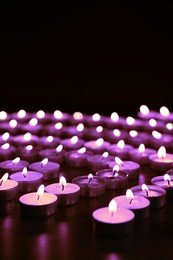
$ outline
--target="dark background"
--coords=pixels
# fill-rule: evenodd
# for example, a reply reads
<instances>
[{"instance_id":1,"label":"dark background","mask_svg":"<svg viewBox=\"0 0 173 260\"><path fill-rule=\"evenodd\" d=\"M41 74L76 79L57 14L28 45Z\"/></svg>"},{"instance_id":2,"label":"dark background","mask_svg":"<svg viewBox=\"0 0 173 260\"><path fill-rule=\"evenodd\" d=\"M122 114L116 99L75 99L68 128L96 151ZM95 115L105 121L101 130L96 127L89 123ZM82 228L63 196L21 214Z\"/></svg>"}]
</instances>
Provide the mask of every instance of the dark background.
<instances>
[{"instance_id":1,"label":"dark background","mask_svg":"<svg viewBox=\"0 0 173 260\"><path fill-rule=\"evenodd\" d=\"M141 104L146 104L151 109L159 109L160 106L165 105L173 111L172 97L173 75L173 48L172 19L173 4L169 1L164 1L155 4L150 1L114 1L119 3L114 7L106 3L102 4L95 1L85 1L77 5L65 1L55 7L42 4L38 6L26 4L21 6L21 9L15 6L1 8L1 56L2 54L0 109L9 111L21 109L32 110L42 109L51 111L58 109L69 112L77 110L90 113L97 112L107 114L113 111L128 115L136 112Z\"/></svg>"}]
</instances>

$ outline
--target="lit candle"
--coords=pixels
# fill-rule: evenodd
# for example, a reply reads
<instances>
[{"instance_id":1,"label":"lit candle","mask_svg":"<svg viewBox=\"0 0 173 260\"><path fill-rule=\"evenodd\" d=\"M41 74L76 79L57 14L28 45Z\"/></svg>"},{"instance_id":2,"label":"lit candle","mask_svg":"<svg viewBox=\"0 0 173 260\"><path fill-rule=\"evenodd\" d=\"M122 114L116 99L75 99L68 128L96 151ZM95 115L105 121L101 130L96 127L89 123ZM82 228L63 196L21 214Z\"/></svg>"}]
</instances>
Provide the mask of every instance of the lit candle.
<instances>
[{"instance_id":1,"label":"lit candle","mask_svg":"<svg viewBox=\"0 0 173 260\"><path fill-rule=\"evenodd\" d=\"M26 112L24 109L21 109L18 111L10 114L10 118L13 119L17 120L19 122L24 123L28 122L31 118L32 114L31 116L31 113Z\"/></svg>"},{"instance_id":2,"label":"lit candle","mask_svg":"<svg viewBox=\"0 0 173 260\"><path fill-rule=\"evenodd\" d=\"M88 166L92 172L96 172L102 169L109 168L109 163L114 160L114 157L109 155L109 153L108 152L104 152L101 156L101 154L94 154L90 156L87 158Z\"/></svg>"},{"instance_id":3,"label":"lit candle","mask_svg":"<svg viewBox=\"0 0 173 260\"><path fill-rule=\"evenodd\" d=\"M96 172L96 175L104 179L105 179L106 183L106 188L109 189L122 189L128 186L128 176L126 172L120 171L119 170L119 166L117 165L115 165L113 169L108 169L98 170L100 171Z\"/></svg>"},{"instance_id":4,"label":"lit candle","mask_svg":"<svg viewBox=\"0 0 173 260\"><path fill-rule=\"evenodd\" d=\"M32 117L33 115L33 117L38 119L38 122L42 124L46 124L51 122L51 114L47 112L44 112L43 110L39 110L35 113L33 113Z\"/></svg>"},{"instance_id":5,"label":"lit candle","mask_svg":"<svg viewBox=\"0 0 173 260\"><path fill-rule=\"evenodd\" d=\"M10 118L8 114L4 111L0 111L0 122L4 122L9 121Z\"/></svg>"},{"instance_id":6,"label":"lit candle","mask_svg":"<svg viewBox=\"0 0 173 260\"><path fill-rule=\"evenodd\" d=\"M8 179L9 174L7 173L5 173L0 180L0 199L1 203L3 201L11 200L17 197L18 193L18 182L11 180Z\"/></svg>"},{"instance_id":7,"label":"lit candle","mask_svg":"<svg viewBox=\"0 0 173 260\"><path fill-rule=\"evenodd\" d=\"M158 150L158 152L149 156L150 165L152 169L160 171L165 171L172 168L173 162L173 154L167 153L166 154L166 150L164 146L161 146Z\"/></svg>"},{"instance_id":8,"label":"lit candle","mask_svg":"<svg viewBox=\"0 0 173 260\"><path fill-rule=\"evenodd\" d=\"M126 135L126 142L130 144L135 147L137 147L142 143L143 143L147 146L150 139L150 137L149 133L141 132L139 132L135 130L130 130L128 133L127 137Z\"/></svg>"},{"instance_id":9,"label":"lit candle","mask_svg":"<svg viewBox=\"0 0 173 260\"><path fill-rule=\"evenodd\" d=\"M111 155L120 157L123 160L127 160L129 157L129 153L133 148L133 146L128 144L125 144L124 140L119 140L117 144L113 144L108 147L107 150L109 153Z\"/></svg>"},{"instance_id":10,"label":"lit candle","mask_svg":"<svg viewBox=\"0 0 173 260\"><path fill-rule=\"evenodd\" d=\"M56 148L60 143L60 139L59 137L49 136L41 136L39 139L39 144L42 148L42 149L46 148L44 149L49 148Z\"/></svg>"},{"instance_id":11,"label":"lit candle","mask_svg":"<svg viewBox=\"0 0 173 260\"><path fill-rule=\"evenodd\" d=\"M171 200L173 200L173 174L172 176L173 170L171 170L173 169L169 170L162 176L158 176L154 177L151 179L151 183L154 185L156 185L160 187L165 189L166 191L166 199Z\"/></svg>"},{"instance_id":12,"label":"lit candle","mask_svg":"<svg viewBox=\"0 0 173 260\"><path fill-rule=\"evenodd\" d=\"M57 178L58 174L59 174L60 164L56 163L57 162L48 161L48 158L44 158L42 161L34 162L29 165L29 169L33 171L39 172L43 174L43 180L47 180Z\"/></svg>"},{"instance_id":13,"label":"lit candle","mask_svg":"<svg viewBox=\"0 0 173 260\"><path fill-rule=\"evenodd\" d=\"M4 122L0 124L0 131L1 133L8 132L12 135L15 135L19 133L19 126L18 122L14 119L9 120L11 121Z\"/></svg>"},{"instance_id":14,"label":"lit candle","mask_svg":"<svg viewBox=\"0 0 173 260\"><path fill-rule=\"evenodd\" d=\"M16 147L22 146L33 145L38 145L39 139L36 135L32 135L31 133L27 132L27 133L19 135L17 135L13 136L12 140L12 144Z\"/></svg>"},{"instance_id":15,"label":"lit candle","mask_svg":"<svg viewBox=\"0 0 173 260\"><path fill-rule=\"evenodd\" d=\"M10 179L18 182L19 186L19 190L21 193L25 193L29 192L36 191L38 188L42 183L43 178L43 174L40 173L35 171L28 171L26 167L24 167L22 171L16 172L10 175Z\"/></svg>"},{"instance_id":16,"label":"lit candle","mask_svg":"<svg viewBox=\"0 0 173 260\"><path fill-rule=\"evenodd\" d=\"M173 142L173 138L172 135L167 134L163 134L157 131L152 131L152 135L150 137L150 142L149 142L152 147L156 149L157 149L161 146L165 146L166 150L167 149L171 148L171 143Z\"/></svg>"},{"instance_id":17,"label":"lit candle","mask_svg":"<svg viewBox=\"0 0 173 260\"><path fill-rule=\"evenodd\" d=\"M7 172L10 174L14 173L15 172L21 171L23 168L28 166L30 164L27 161L23 160L20 159L20 157L16 157L15 159L10 160L6 160L0 163L0 174Z\"/></svg>"},{"instance_id":18,"label":"lit candle","mask_svg":"<svg viewBox=\"0 0 173 260\"><path fill-rule=\"evenodd\" d=\"M157 119L158 115L158 112L157 111L151 110L147 107L149 106L143 105L141 105L137 114L139 118L148 120L152 118Z\"/></svg>"},{"instance_id":19,"label":"lit candle","mask_svg":"<svg viewBox=\"0 0 173 260\"><path fill-rule=\"evenodd\" d=\"M80 123L83 123L84 122L85 114L84 116L81 112L77 111L73 113L70 118L70 124L72 125L76 125Z\"/></svg>"},{"instance_id":20,"label":"lit candle","mask_svg":"<svg viewBox=\"0 0 173 260\"><path fill-rule=\"evenodd\" d=\"M83 176L75 177L72 181L72 183L77 184L79 187L80 185L80 195L83 197L95 197L100 196L105 193L105 187L106 189L105 181L104 179L97 176L92 176L94 175L90 174L87 176Z\"/></svg>"},{"instance_id":21,"label":"lit candle","mask_svg":"<svg viewBox=\"0 0 173 260\"><path fill-rule=\"evenodd\" d=\"M6 132L1 135L0 136L0 145L3 145L4 143L9 142L10 143L11 141L11 137L9 133L7 132Z\"/></svg>"},{"instance_id":22,"label":"lit candle","mask_svg":"<svg viewBox=\"0 0 173 260\"><path fill-rule=\"evenodd\" d=\"M0 146L0 161L8 160L14 158L16 156L17 152L16 148L8 143L4 143L4 144Z\"/></svg>"},{"instance_id":23,"label":"lit candle","mask_svg":"<svg viewBox=\"0 0 173 260\"><path fill-rule=\"evenodd\" d=\"M155 185L151 185L141 184L143 185L138 185L131 188L132 192L136 195L143 196L150 200L150 207L153 209L155 209L163 207L165 205L166 197L166 193L165 189L162 188Z\"/></svg>"},{"instance_id":24,"label":"lit candle","mask_svg":"<svg viewBox=\"0 0 173 260\"><path fill-rule=\"evenodd\" d=\"M131 149L129 152L129 159L132 161L139 163L141 165L145 165L149 164L149 156L156 153L156 150L149 148L145 148L145 145L144 144L140 144L138 148Z\"/></svg>"},{"instance_id":25,"label":"lit candle","mask_svg":"<svg viewBox=\"0 0 173 260\"><path fill-rule=\"evenodd\" d=\"M28 193L23 195L19 198L21 214L24 216L29 217L47 217L51 215L55 214L55 213L57 209L57 196L53 194L45 192L44 191L44 184L40 185L37 191L37 192Z\"/></svg>"},{"instance_id":26,"label":"lit candle","mask_svg":"<svg viewBox=\"0 0 173 260\"><path fill-rule=\"evenodd\" d=\"M44 134L48 136L50 135L62 138L65 138L65 133L66 127L60 122L56 122L58 123L50 124L45 125L44 130Z\"/></svg>"},{"instance_id":27,"label":"lit candle","mask_svg":"<svg viewBox=\"0 0 173 260\"><path fill-rule=\"evenodd\" d=\"M110 116L105 118L104 123L104 125L108 128L118 128L122 126L123 124L124 126L125 120L122 116L121 118L117 112L112 112Z\"/></svg>"},{"instance_id":28,"label":"lit candle","mask_svg":"<svg viewBox=\"0 0 173 260\"><path fill-rule=\"evenodd\" d=\"M169 110L166 106L162 106L162 108L161 106L159 110L158 117L157 115L158 120L168 122L173 122L173 113L169 111Z\"/></svg>"},{"instance_id":29,"label":"lit candle","mask_svg":"<svg viewBox=\"0 0 173 260\"><path fill-rule=\"evenodd\" d=\"M85 115L84 122L85 125L91 127L91 126L95 126L102 125L104 121L102 116L98 113L94 113L93 115Z\"/></svg>"},{"instance_id":30,"label":"lit candle","mask_svg":"<svg viewBox=\"0 0 173 260\"><path fill-rule=\"evenodd\" d=\"M42 160L45 158L48 158L49 161L57 162L57 163L61 164L65 161L65 157L66 151L64 150L62 145L61 144L59 145L55 148L51 148L45 149L39 151L39 159Z\"/></svg>"},{"instance_id":31,"label":"lit candle","mask_svg":"<svg viewBox=\"0 0 173 260\"><path fill-rule=\"evenodd\" d=\"M139 177L140 169L140 164L136 163L137 162L129 161L127 160L123 161L118 157L116 155L114 162L110 162L109 165L110 168L113 168L117 163L119 166L121 168L119 169L128 173L128 178L129 180L136 179Z\"/></svg>"},{"instance_id":32,"label":"lit candle","mask_svg":"<svg viewBox=\"0 0 173 260\"><path fill-rule=\"evenodd\" d=\"M60 183L54 183L50 184L45 187L45 191L46 191L53 194L57 195L58 199L57 204L59 206L65 206L72 205L78 202L80 198L80 188L77 184L71 183L67 183L65 177L63 176L61 176L59 182Z\"/></svg>"},{"instance_id":33,"label":"lit candle","mask_svg":"<svg viewBox=\"0 0 173 260\"><path fill-rule=\"evenodd\" d=\"M124 128L128 130L134 129L135 130L141 130L142 128L143 123L142 120L133 118L132 116L128 116L126 119L125 123L124 124Z\"/></svg>"},{"instance_id":34,"label":"lit candle","mask_svg":"<svg viewBox=\"0 0 173 260\"><path fill-rule=\"evenodd\" d=\"M52 115L51 118L52 122L55 123L59 122L65 124L66 124L70 122L70 115L67 113L63 112L59 110L55 110Z\"/></svg>"},{"instance_id":35,"label":"lit candle","mask_svg":"<svg viewBox=\"0 0 173 260\"><path fill-rule=\"evenodd\" d=\"M108 207L105 207L97 209L92 213L93 221L94 219L94 226L95 230L98 234L103 235L114 237L126 235L132 232L133 231L135 214L130 210L125 208L117 207L117 204L115 200L111 200Z\"/></svg>"},{"instance_id":36,"label":"lit candle","mask_svg":"<svg viewBox=\"0 0 173 260\"><path fill-rule=\"evenodd\" d=\"M70 138L66 138L60 141L60 144L62 144L65 150L69 150L67 151L73 150L77 150L81 148L83 146L84 142L84 141L76 136L74 136Z\"/></svg>"},{"instance_id":37,"label":"lit candle","mask_svg":"<svg viewBox=\"0 0 173 260\"><path fill-rule=\"evenodd\" d=\"M114 198L116 201L118 207L121 207L126 208L133 211L135 214L135 220L140 221L146 219L149 215L150 211L149 210L150 205L150 201L146 198L142 196L136 195L134 195L131 189L127 189L126 191L126 195L124 195L118 196Z\"/></svg>"},{"instance_id":38,"label":"lit candle","mask_svg":"<svg viewBox=\"0 0 173 260\"><path fill-rule=\"evenodd\" d=\"M101 154L105 152L110 144L110 143L106 141L105 142L103 138L98 138L100 139L87 141L84 144L84 145L87 149L89 151L93 152L95 154Z\"/></svg>"},{"instance_id":39,"label":"lit candle","mask_svg":"<svg viewBox=\"0 0 173 260\"><path fill-rule=\"evenodd\" d=\"M65 161L66 165L70 166L71 167L86 167L88 164L88 160L87 162L88 157L92 155L92 152L86 151L86 149L87 148L84 147L80 148L80 149L76 151L77 150L73 151L70 151L65 154Z\"/></svg>"},{"instance_id":40,"label":"lit candle","mask_svg":"<svg viewBox=\"0 0 173 260\"><path fill-rule=\"evenodd\" d=\"M70 138L74 136L78 136L77 137L82 139L84 137L86 129L85 128L83 124L84 123L79 123L78 125L74 125L66 127L65 126L64 132L65 138Z\"/></svg>"},{"instance_id":41,"label":"lit candle","mask_svg":"<svg viewBox=\"0 0 173 260\"><path fill-rule=\"evenodd\" d=\"M115 143L116 143L120 140L126 139L127 135L127 131L123 130L115 129L104 129L103 134L103 138L107 141L114 144Z\"/></svg>"},{"instance_id":42,"label":"lit candle","mask_svg":"<svg viewBox=\"0 0 173 260\"><path fill-rule=\"evenodd\" d=\"M87 127L85 130L84 139L87 140L95 140L101 138L102 138L103 134L103 127L100 125L99 125L95 127Z\"/></svg>"},{"instance_id":43,"label":"lit candle","mask_svg":"<svg viewBox=\"0 0 173 260\"><path fill-rule=\"evenodd\" d=\"M22 160L28 161L30 163L34 162L39 160L39 155L40 147L38 146L29 145L25 146L22 146L18 147L18 151L17 149L18 154Z\"/></svg>"},{"instance_id":44,"label":"lit candle","mask_svg":"<svg viewBox=\"0 0 173 260\"><path fill-rule=\"evenodd\" d=\"M19 130L21 134L23 134L27 132L29 132L34 135L40 135L42 131L42 126L39 122L38 124L38 119L36 118L31 118L27 123L23 124L20 125Z\"/></svg>"}]
</instances>

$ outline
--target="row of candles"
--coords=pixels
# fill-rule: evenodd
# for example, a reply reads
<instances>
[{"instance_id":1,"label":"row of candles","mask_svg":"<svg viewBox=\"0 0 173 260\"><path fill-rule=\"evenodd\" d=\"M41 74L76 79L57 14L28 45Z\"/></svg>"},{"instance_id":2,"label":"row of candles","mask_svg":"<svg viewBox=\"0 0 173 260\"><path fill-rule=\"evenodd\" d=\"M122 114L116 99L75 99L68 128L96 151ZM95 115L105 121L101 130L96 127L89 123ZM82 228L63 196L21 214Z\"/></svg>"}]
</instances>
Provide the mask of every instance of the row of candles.
<instances>
[{"instance_id":1,"label":"row of candles","mask_svg":"<svg viewBox=\"0 0 173 260\"><path fill-rule=\"evenodd\" d=\"M141 220L149 216L149 207L154 208L164 207L166 198L172 199L173 185L172 167L173 161L173 154L167 154L165 147L160 145L158 152L154 149L148 148L142 143L136 148L129 144L125 144L124 140L119 140L118 144L111 144L101 137L98 139L85 141L76 136L62 139L54 136L49 137L53 146L38 145L37 141L47 139L46 136L34 136L36 142L27 143L34 137L30 133L9 136L12 145L6 142L3 143L0 150L5 151L1 156L0 171L1 176L0 183L0 201L10 200L18 196L19 192L24 193L19 199L21 207L21 211L30 216L41 217L50 215L56 212L57 205L72 205L79 201L80 196L84 196L93 197L102 195L108 189L116 189L127 188L126 194L115 198L110 202L109 207L98 209L93 212L93 218L98 229L104 230L104 232L120 234L129 233L132 229L134 218ZM75 177L71 183L66 183L65 177L61 175L59 183L53 183L44 187L43 182L46 180L56 179L60 173L60 167L64 160L67 165L75 167L86 167L89 165L95 175L81 176ZM149 185L135 186L128 190L128 180L139 178L140 170L140 164L148 164L154 169L166 171L165 176L157 176L151 180L153 185ZM16 155L29 154L35 150L33 157L29 155L29 160L22 160L18 157L15 158ZM117 154L109 151L115 151L117 147L122 151L127 146L126 153ZM163 117L170 117L169 122L171 122L172 113L168 112ZM9 154L5 152L10 150L11 146L15 148ZM150 118L145 112L141 117L145 114L147 115L146 119ZM114 225L115 231L111 230ZM8 133L3 133L1 137L6 134ZM46 122L43 119L42 124ZM54 160L51 160L51 154ZM152 110L152 118L154 112ZM79 145L75 146L80 141ZM59 158L56 162L56 157Z\"/></svg>"}]
</instances>

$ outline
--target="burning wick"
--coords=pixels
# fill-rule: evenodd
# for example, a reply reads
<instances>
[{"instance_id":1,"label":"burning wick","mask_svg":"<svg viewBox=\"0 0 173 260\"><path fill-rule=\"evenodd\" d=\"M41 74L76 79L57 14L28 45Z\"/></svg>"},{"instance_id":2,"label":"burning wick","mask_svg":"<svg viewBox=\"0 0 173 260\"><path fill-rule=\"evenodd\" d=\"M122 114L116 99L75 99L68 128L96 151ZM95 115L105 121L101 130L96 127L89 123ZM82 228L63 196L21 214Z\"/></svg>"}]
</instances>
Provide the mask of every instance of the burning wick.
<instances>
[{"instance_id":1,"label":"burning wick","mask_svg":"<svg viewBox=\"0 0 173 260\"><path fill-rule=\"evenodd\" d=\"M146 195L148 198L149 194L148 188L146 184L142 184L142 190L146 192Z\"/></svg>"},{"instance_id":2,"label":"burning wick","mask_svg":"<svg viewBox=\"0 0 173 260\"><path fill-rule=\"evenodd\" d=\"M88 176L88 186L90 184L93 178L93 176L94 175L90 174Z\"/></svg>"},{"instance_id":3,"label":"burning wick","mask_svg":"<svg viewBox=\"0 0 173 260\"><path fill-rule=\"evenodd\" d=\"M131 189L127 189L126 194L127 199L129 199L129 204L131 204L134 198L134 195Z\"/></svg>"},{"instance_id":4,"label":"burning wick","mask_svg":"<svg viewBox=\"0 0 173 260\"><path fill-rule=\"evenodd\" d=\"M61 176L60 179L60 181L59 181L62 188L62 192L63 191L66 185L66 180L64 176Z\"/></svg>"},{"instance_id":5,"label":"burning wick","mask_svg":"<svg viewBox=\"0 0 173 260\"><path fill-rule=\"evenodd\" d=\"M38 201L43 194L44 192L44 185L43 184L39 186L37 193L37 199Z\"/></svg>"},{"instance_id":6,"label":"burning wick","mask_svg":"<svg viewBox=\"0 0 173 260\"><path fill-rule=\"evenodd\" d=\"M164 175L164 180L168 182L168 186L171 186L170 181L170 176L167 174Z\"/></svg>"},{"instance_id":7,"label":"burning wick","mask_svg":"<svg viewBox=\"0 0 173 260\"><path fill-rule=\"evenodd\" d=\"M0 180L0 187L2 185L3 181L6 181L8 179L9 175L8 173L5 173Z\"/></svg>"},{"instance_id":8,"label":"burning wick","mask_svg":"<svg viewBox=\"0 0 173 260\"><path fill-rule=\"evenodd\" d=\"M118 175L119 169L119 165L115 165L113 168L113 176L117 177Z\"/></svg>"}]
</instances>

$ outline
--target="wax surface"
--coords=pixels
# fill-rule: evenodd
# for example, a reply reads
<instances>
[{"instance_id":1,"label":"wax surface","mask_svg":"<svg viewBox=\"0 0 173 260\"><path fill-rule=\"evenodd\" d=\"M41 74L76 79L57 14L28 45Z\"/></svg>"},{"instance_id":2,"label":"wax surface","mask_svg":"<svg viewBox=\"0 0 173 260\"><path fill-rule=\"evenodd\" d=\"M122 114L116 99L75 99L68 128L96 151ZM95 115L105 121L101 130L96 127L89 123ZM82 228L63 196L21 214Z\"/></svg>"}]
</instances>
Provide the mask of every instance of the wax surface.
<instances>
[{"instance_id":1,"label":"wax surface","mask_svg":"<svg viewBox=\"0 0 173 260\"><path fill-rule=\"evenodd\" d=\"M11 189L19 185L18 184L16 181L10 180L9 180L2 182L2 184L0 186L0 190L6 190Z\"/></svg>"},{"instance_id":2,"label":"wax surface","mask_svg":"<svg viewBox=\"0 0 173 260\"><path fill-rule=\"evenodd\" d=\"M105 183L105 180L104 180L99 177L93 177L92 181L89 183L88 183L89 181L88 176L81 176L79 177L75 177L77 178L73 179L75 183L82 187L87 187L87 185L89 189L90 188L99 187Z\"/></svg>"},{"instance_id":3,"label":"wax surface","mask_svg":"<svg viewBox=\"0 0 173 260\"><path fill-rule=\"evenodd\" d=\"M10 178L13 180L19 181L22 182L22 181L25 182L30 181L34 181L39 179L43 177L43 175L41 173L32 171L28 171L25 178L25 176L23 176L22 172L18 172L11 175Z\"/></svg>"},{"instance_id":4,"label":"wax surface","mask_svg":"<svg viewBox=\"0 0 173 260\"><path fill-rule=\"evenodd\" d=\"M108 207L103 207L105 208L100 208L94 211L92 215L95 220L105 223L112 224L119 224L128 222L134 219L134 215L135 216L133 212L127 209L123 208L117 208L117 210L112 217L111 214L109 211Z\"/></svg>"},{"instance_id":5,"label":"wax surface","mask_svg":"<svg viewBox=\"0 0 173 260\"><path fill-rule=\"evenodd\" d=\"M164 176L158 176L153 178L152 177L151 183L152 181L152 184L165 188L167 188L172 187L173 189L173 176L170 176L170 180L171 179L168 185L168 181L165 181L163 177Z\"/></svg>"},{"instance_id":6,"label":"wax surface","mask_svg":"<svg viewBox=\"0 0 173 260\"><path fill-rule=\"evenodd\" d=\"M121 169L123 170L123 169L128 171L129 170L133 170L138 168L141 166L139 164L132 161L123 161L123 164L121 165L120 166ZM116 162L110 162L109 165L112 169L116 164Z\"/></svg>"},{"instance_id":7,"label":"wax surface","mask_svg":"<svg viewBox=\"0 0 173 260\"><path fill-rule=\"evenodd\" d=\"M130 204L130 199L127 198L126 195L121 195L123 196L118 196L114 198L116 201L118 206L121 207L131 209L141 209L146 207L150 205L150 204L149 200L142 196L135 195Z\"/></svg>"},{"instance_id":8,"label":"wax surface","mask_svg":"<svg viewBox=\"0 0 173 260\"><path fill-rule=\"evenodd\" d=\"M46 205L50 204L56 201L57 200L57 196L56 195L44 192L42 196L38 200L38 196L36 192L32 192L34 193L29 193L24 195L19 198L19 201L24 204L35 206L39 206Z\"/></svg>"},{"instance_id":9,"label":"wax surface","mask_svg":"<svg viewBox=\"0 0 173 260\"><path fill-rule=\"evenodd\" d=\"M52 183L54 184L49 184L51 185L46 186L45 190L50 193L55 194L69 194L74 193L80 190L80 187L78 185L69 183L66 183L66 187L65 185L64 190L62 190L62 185L61 185L58 183Z\"/></svg>"},{"instance_id":10,"label":"wax surface","mask_svg":"<svg viewBox=\"0 0 173 260\"><path fill-rule=\"evenodd\" d=\"M164 195L166 192L165 190L161 188L154 185L147 185L148 187L148 197L157 197ZM132 187L131 189L135 195L137 195L146 196L147 198L146 191L143 191L141 187L142 186L135 186L137 187Z\"/></svg>"}]
</instances>

